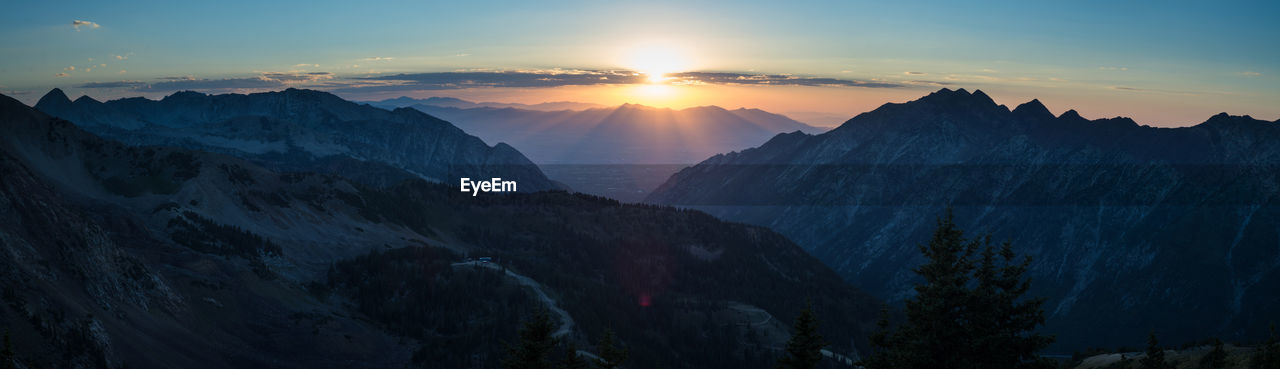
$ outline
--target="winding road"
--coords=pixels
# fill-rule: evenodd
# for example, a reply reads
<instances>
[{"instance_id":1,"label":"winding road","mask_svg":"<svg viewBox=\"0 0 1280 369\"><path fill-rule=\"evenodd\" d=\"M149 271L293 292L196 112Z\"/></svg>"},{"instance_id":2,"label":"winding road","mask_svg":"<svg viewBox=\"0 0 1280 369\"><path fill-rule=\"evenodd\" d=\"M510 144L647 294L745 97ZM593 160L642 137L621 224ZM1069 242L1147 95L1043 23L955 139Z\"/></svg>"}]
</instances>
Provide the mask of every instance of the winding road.
<instances>
[{"instance_id":1,"label":"winding road","mask_svg":"<svg viewBox=\"0 0 1280 369\"><path fill-rule=\"evenodd\" d=\"M491 262L473 261L466 261L450 264L454 267L467 266L475 266L488 268L496 270L503 270L506 275L514 279L521 285L528 287L534 291L536 297L542 301L548 308L553 313L559 316L561 324L559 328L551 335L554 337L561 337L572 332L574 323L572 317L564 310L560 308L555 300L545 293L541 284L528 277L503 268L499 265Z\"/></svg>"}]
</instances>

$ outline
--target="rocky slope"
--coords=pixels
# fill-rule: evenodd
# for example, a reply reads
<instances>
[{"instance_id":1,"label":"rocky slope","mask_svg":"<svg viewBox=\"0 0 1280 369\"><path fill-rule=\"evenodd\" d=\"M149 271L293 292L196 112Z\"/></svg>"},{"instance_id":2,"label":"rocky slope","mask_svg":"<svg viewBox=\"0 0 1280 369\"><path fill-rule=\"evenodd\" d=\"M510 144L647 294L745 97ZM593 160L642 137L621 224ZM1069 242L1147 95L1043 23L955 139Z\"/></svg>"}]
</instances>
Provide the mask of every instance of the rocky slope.
<instances>
[{"instance_id":1,"label":"rocky slope","mask_svg":"<svg viewBox=\"0 0 1280 369\"><path fill-rule=\"evenodd\" d=\"M521 192L558 188L518 151L508 145L500 143L492 147L446 122L412 109L385 110L347 101L325 92L293 89L269 93L210 95L193 92L179 92L157 101L143 98L132 98L100 102L86 96L72 101L60 90L54 89L40 99L35 108L48 114L71 121L96 134L133 145L167 145L228 154L249 159L274 169L316 171L341 175L375 185L389 185L409 177L420 177L432 181L454 183L461 177L480 178L500 177L517 180Z\"/></svg>"},{"instance_id":2,"label":"rocky slope","mask_svg":"<svg viewBox=\"0 0 1280 369\"><path fill-rule=\"evenodd\" d=\"M796 241L851 282L893 302L909 296L913 267L921 261L915 245L926 241L935 218L952 205L962 228L1013 242L1018 251L1036 258L1030 272L1037 295L1047 297L1048 332L1058 334L1058 351L1138 342L1152 329L1171 342L1211 337L1258 338L1280 309L1280 228L1280 166L1280 124L1220 113L1195 127L1166 129L1140 126L1128 118L1086 120L1072 110L1055 117L1035 99L1012 110L996 104L982 92L941 90L915 101L886 105L856 117L824 135L780 134L760 147L714 157L674 175L647 199L653 203L693 206L727 219L766 225Z\"/></svg>"}]
</instances>

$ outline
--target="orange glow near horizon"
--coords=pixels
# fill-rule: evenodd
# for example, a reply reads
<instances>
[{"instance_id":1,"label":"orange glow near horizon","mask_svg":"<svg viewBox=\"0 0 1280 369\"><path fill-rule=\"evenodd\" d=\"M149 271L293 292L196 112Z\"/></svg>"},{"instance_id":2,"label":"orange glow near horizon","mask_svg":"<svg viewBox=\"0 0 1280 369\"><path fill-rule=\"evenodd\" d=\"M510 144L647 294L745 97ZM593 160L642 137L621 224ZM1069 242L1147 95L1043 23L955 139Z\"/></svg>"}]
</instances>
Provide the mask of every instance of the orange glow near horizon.
<instances>
[{"instance_id":1,"label":"orange glow near horizon","mask_svg":"<svg viewBox=\"0 0 1280 369\"><path fill-rule=\"evenodd\" d=\"M480 102L504 102L534 104L547 102L570 101L612 106L629 103L661 108L681 109L700 106L716 105L726 109L755 108L783 115L816 126L836 126L860 113L872 110L886 103L900 103L917 99L937 89L932 87L881 89L799 86L713 85L684 85L665 83L628 85L569 86L546 88L479 88L447 90L400 91L382 94L361 96L360 100L376 100L406 96L417 98L445 96ZM1009 88L981 88L997 102L1010 108L1034 98L1040 99L1055 115L1072 108L1088 119L1124 116L1132 117L1140 124L1166 127L1194 125L1223 110L1235 114L1249 114L1245 106L1220 106L1197 100L1195 96L1179 97L1180 103L1172 106L1164 99L1137 100L1139 104L1116 97L1124 91L1107 91L1081 96L1079 92L1064 89L1047 91ZM949 86L953 88L966 87L971 90L976 86ZM1263 119L1276 119L1263 115L1254 115Z\"/></svg>"},{"instance_id":2,"label":"orange glow near horizon","mask_svg":"<svg viewBox=\"0 0 1280 369\"><path fill-rule=\"evenodd\" d=\"M664 107L681 106L683 98L687 98L686 93L682 87L667 84L657 83L652 83L643 85L632 85L623 87L618 90L618 95L627 101L626 102L657 107Z\"/></svg>"}]
</instances>

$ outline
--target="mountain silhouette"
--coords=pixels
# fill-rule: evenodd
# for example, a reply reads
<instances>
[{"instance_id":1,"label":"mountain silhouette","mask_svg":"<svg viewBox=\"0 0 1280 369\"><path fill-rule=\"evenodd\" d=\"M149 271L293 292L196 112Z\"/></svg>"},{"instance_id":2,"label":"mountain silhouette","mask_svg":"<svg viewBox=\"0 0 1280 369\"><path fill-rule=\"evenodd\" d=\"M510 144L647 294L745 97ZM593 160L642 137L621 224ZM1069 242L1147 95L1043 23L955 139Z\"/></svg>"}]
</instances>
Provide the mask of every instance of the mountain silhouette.
<instances>
[{"instance_id":1,"label":"mountain silhouette","mask_svg":"<svg viewBox=\"0 0 1280 369\"><path fill-rule=\"evenodd\" d=\"M1280 313L1280 251L1275 246L1280 209L1276 202L1280 191L1280 125L1247 117L1220 114L1189 128L1142 127L1127 117L1088 120L1072 109L1055 117L1036 99L1009 110L980 91L943 89L911 102L885 105L855 117L825 134L782 133L759 147L713 157L675 174L648 197L648 202L695 207L726 219L769 226L789 237L826 262L849 281L893 302L911 296L912 270L921 260L915 245L926 242L935 218L952 206L961 228L1011 241L1019 253L1035 257L1030 271L1035 295L1047 297L1048 332L1058 335L1058 351L1134 343L1156 326L1164 340L1192 340L1214 335L1244 339L1263 338L1266 318Z\"/></svg>"},{"instance_id":2,"label":"mountain silhouette","mask_svg":"<svg viewBox=\"0 0 1280 369\"><path fill-rule=\"evenodd\" d=\"M101 102L85 97L70 102L62 91L55 89L39 100L35 109L73 122L96 134L134 145L171 145L240 156L275 169L328 172L378 185L387 185L412 177L453 184L461 177L478 178L500 177L518 182L518 191L531 191L562 188L546 178L536 166L515 149L501 142L491 147L447 122L412 109L387 110L349 102L327 92L293 89L268 93L211 95L188 91L178 92L157 101L138 97Z\"/></svg>"}]
</instances>

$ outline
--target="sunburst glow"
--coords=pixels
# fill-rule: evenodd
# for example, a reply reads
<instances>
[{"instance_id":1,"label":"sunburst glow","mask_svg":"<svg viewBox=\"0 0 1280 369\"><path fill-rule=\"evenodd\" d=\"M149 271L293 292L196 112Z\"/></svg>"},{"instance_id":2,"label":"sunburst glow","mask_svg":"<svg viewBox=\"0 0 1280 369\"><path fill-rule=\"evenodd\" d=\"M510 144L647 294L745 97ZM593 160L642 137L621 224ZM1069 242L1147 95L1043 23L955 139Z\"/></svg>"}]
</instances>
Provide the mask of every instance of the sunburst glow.
<instances>
[{"instance_id":1,"label":"sunburst glow","mask_svg":"<svg viewBox=\"0 0 1280 369\"><path fill-rule=\"evenodd\" d=\"M650 83L660 83L668 78L668 74L687 70L692 65L689 56L682 48L673 45L654 43L648 43L635 46L626 51L624 57L624 65L639 72L644 74Z\"/></svg>"}]
</instances>

